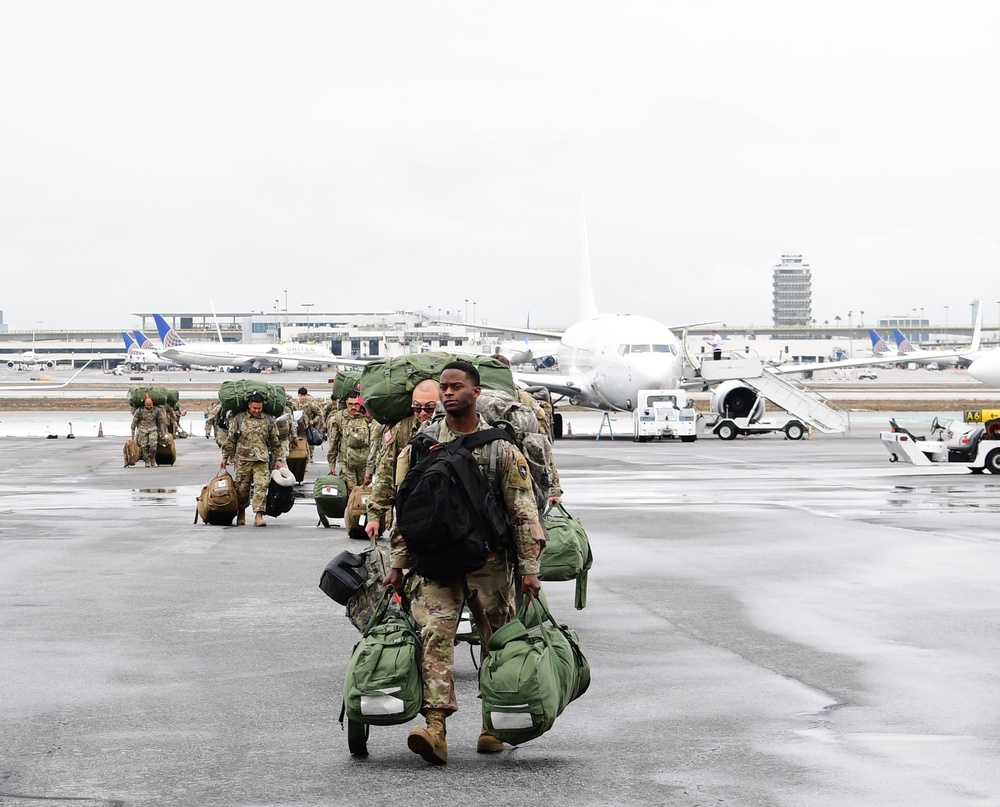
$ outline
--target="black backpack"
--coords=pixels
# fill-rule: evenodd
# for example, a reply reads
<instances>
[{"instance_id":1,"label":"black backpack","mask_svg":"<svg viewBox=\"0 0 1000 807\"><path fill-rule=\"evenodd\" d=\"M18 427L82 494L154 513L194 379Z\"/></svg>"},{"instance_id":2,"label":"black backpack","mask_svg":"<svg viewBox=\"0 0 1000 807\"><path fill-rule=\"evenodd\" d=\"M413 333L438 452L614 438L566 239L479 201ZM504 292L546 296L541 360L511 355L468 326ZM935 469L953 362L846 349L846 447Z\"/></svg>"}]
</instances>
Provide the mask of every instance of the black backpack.
<instances>
[{"instance_id":1,"label":"black backpack","mask_svg":"<svg viewBox=\"0 0 1000 807\"><path fill-rule=\"evenodd\" d=\"M510 543L507 520L471 450L498 440L513 442L504 430L492 428L459 437L447 443L437 443L427 434L419 433L411 439L411 467L397 490L395 501L396 523L411 556L412 569L419 575L432 579L444 579L460 577L483 566L490 551L507 547Z\"/></svg>"}]
</instances>

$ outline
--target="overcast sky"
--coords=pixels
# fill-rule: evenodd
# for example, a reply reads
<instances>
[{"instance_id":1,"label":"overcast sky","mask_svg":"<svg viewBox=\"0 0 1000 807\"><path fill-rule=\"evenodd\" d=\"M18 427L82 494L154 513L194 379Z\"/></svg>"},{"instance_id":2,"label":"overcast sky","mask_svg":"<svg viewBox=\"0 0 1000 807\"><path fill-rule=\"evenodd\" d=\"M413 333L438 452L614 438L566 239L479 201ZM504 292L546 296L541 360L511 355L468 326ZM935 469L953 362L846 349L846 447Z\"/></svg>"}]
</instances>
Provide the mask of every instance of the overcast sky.
<instances>
[{"instance_id":1,"label":"overcast sky","mask_svg":"<svg viewBox=\"0 0 1000 807\"><path fill-rule=\"evenodd\" d=\"M813 271L813 317L820 322L922 312L934 322L968 322L970 299L984 297L986 323L1000 319L1000 196L998 192L1000 7L997 3L549 2L61 2L0 0L0 309L12 330L46 326L134 328L133 310L269 310L302 310L447 309L490 321L564 327L577 319L582 178L594 288L601 311L647 315L669 324L715 319L731 324L768 324L771 319L771 271L784 253L801 254Z\"/></svg>"}]
</instances>

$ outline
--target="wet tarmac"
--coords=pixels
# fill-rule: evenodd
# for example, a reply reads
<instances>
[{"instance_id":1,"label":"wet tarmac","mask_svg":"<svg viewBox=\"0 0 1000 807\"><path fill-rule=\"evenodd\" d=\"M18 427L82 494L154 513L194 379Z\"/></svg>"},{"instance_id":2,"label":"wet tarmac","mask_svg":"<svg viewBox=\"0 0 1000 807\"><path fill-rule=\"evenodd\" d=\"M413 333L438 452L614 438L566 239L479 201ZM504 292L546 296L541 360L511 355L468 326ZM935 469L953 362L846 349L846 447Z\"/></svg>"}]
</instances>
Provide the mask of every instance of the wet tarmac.
<instances>
[{"instance_id":1,"label":"wet tarmac","mask_svg":"<svg viewBox=\"0 0 1000 807\"><path fill-rule=\"evenodd\" d=\"M444 768L430 767L405 749L406 726L372 728L369 759L352 759L338 721L344 670L358 633L316 585L327 561L343 548L358 548L341 529L321 529L308 497L264 529L193 525L195 497L217 468L218 450L201 436L179 442L175 467L121 468L121 440L2 438L5 461L0 473L0 804L281 805L500 803L603 805L1000 805L1000 713L996 669L1000 646L1000 476L932 473L891 464L876 435L888 416L879 414L842 436L790 442L777 435L725 442L712 438L689 444L576 439L556 448L569 510L586 524L595 555L586 610L573 611L573 583L545 585L556 618L578 630L593 671L593 685L541 739L494 757L474 753L480 720L473 664L466 644L457 649L460 711L448 721L450 760ZM314 462L302 490L326 468Z\"/></svg>"}]
</instances>

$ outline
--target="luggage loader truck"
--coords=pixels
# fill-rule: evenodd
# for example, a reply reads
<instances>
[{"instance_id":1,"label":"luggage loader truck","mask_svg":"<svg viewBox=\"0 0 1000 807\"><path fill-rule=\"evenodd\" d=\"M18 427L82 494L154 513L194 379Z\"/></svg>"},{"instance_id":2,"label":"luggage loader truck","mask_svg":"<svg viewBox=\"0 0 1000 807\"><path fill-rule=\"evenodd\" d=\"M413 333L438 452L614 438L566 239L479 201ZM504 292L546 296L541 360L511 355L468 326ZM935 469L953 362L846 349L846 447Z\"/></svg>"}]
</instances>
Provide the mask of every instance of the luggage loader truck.
<instances>
[{"instance_id":1,"label":"luggage loader truck","mask_svg":"<svg viewBox=\"0 0 1000 807\"><path fill-rule=\"evenodd\" d=\"M637 394L637 405L633 410L634 442L646 442L653 439L678 438L683 442L693 442L697 440L698 415L686 393L679 389L639 390Z\"/></svg>"}]
</instances>

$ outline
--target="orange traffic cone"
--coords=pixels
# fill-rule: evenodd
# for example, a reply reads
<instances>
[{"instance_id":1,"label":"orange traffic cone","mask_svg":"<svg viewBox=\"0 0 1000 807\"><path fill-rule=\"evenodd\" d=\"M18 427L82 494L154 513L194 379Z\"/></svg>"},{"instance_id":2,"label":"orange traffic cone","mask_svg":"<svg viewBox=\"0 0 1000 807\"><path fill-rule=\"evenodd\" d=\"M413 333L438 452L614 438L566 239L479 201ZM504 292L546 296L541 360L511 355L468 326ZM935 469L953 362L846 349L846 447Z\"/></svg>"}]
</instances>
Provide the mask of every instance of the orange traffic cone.
<instances>
[{"instance_id":1,"label":"orange traffic cone","mask_svg":"<svg viewBox=\"0 0 1000 807\"><path fill-rule=\"evenodd\" d=\"M103 424L99 422L99 426L98 437L104 437L103 428Z\"/></svg>"},{"instance_id":2,"label":"orange traffic cone","mask_svg":"<svg viewBox=\"0 0 1000 807\"><path fill-rule=\"evenodd\" d=\"M572 431L572 427L571 423L567 423L567 436L572 436L573 432Z\"/></svg>"}]
</instances>

